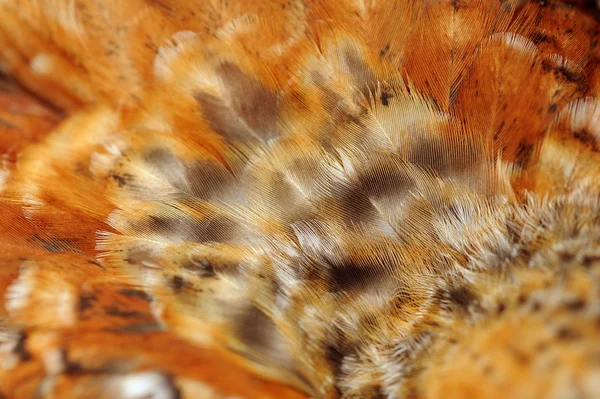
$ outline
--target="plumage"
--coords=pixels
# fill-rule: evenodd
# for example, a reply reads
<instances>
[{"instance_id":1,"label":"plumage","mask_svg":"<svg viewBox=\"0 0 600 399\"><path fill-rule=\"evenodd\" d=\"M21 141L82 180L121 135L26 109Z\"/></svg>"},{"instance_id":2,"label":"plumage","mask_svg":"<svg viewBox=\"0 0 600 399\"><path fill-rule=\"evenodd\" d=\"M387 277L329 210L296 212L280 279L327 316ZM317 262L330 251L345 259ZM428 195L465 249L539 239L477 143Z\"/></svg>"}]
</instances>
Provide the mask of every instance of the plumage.
<instances>
[{"instance_id":1,"label":"plumage","mask_svg":"<svg viewBox=\"0 0 600 399\"><path fill-rule=\"evenodd\" d=\"M600 393L600 28L595 9L585 2L516 0L271 0L259 2L241 0L179 1L16 0L0 2L0 148L4 154L0 179L0 396L11 398L195 398L204 397L293 398L519 398L598 397Z\"/></svg>"}]
</instances>

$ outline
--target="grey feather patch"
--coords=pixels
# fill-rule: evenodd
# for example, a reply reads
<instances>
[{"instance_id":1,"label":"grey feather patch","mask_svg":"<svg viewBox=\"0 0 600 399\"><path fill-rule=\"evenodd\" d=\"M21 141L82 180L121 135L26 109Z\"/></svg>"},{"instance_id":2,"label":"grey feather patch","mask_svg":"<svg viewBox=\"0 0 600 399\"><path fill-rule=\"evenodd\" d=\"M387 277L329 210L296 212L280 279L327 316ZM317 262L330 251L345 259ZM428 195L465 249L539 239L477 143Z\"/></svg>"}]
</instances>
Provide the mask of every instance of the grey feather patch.
<instances>
[{"instance_id":1,"label":"grey feather patch","mask_svg":"<svg viewBox=\"0 0 600 399\"><path fill-rule=\"evenodd\" d=\"M210 124L211 128L226 138L232 141L268 140L277 136L277 96L262 86L260 82L246 75L236 66L230 63L223 63L217 70L218 75L225 90L224 97L220 98L208 93L200 91L194 94L201 107L204 116Z\"/></svg>"}]
</instances>

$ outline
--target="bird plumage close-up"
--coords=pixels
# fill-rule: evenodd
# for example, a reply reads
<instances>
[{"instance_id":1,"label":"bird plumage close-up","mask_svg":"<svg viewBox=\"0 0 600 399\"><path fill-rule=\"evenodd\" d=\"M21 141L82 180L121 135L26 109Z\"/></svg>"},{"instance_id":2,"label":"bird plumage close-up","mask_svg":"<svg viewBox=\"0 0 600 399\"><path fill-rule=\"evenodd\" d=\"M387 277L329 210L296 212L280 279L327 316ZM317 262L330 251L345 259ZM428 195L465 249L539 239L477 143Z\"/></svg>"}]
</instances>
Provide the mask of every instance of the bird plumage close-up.
<instances>
[{"instance_id":1,"label":"bird plumage close-up","mask_svg":"<svg viewBox=\"0 0 600 399\"><path fill-rule=\"evenodd\" d=\"M600 398L600 18L594 1L447 0L0 0L0 398L284 398L462 399L471 398Z\"/></svg>"}]
</instances>

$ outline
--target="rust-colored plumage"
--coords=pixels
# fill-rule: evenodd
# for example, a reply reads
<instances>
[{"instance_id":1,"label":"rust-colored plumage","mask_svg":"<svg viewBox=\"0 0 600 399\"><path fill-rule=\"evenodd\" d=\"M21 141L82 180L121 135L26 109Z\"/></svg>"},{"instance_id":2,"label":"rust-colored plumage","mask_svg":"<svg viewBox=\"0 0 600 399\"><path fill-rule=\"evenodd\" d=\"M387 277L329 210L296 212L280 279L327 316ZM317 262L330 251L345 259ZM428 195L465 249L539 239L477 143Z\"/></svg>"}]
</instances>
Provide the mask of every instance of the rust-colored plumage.
<instances>
[{"instance_id":1,"label":"rust-colored plumage","mask_svg":"<svg viewBox=\"0 0 600 399\"><path fill-rule=\"evenodd\" d=\"M11 398L302 398L551 398L600 397L600 28L591 2L503 0L208 0L12 0L0 2L0 149L3 154L0 183L0 396Z\"/></svg>"}]
</instances>

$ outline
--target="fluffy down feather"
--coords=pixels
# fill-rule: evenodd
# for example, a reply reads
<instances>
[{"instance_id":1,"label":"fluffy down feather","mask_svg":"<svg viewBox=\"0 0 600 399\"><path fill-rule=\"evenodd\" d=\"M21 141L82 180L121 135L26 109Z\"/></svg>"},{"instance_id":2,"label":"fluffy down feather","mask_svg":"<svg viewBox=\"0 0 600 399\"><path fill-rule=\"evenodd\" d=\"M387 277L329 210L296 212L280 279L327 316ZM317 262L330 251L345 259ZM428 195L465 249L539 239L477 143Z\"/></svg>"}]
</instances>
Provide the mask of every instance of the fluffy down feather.
<instances>
[{"instance_id":1,"label":"fluffy down feather","mask_svg":"<svg viewBox=\"0 0 600 399\"><path fill-rule=\"evenodd\" d=\"M245 397L254 398L410 398L599 397L600 389L600 29L594 15L565 2L509 0L371 0L338 2L326 0L213 1L163 0L16 0L0 2L0 125L3 162L0 174L0 292L0 392L4 397L111 398Z\"/></svg>"}]
</instances>

